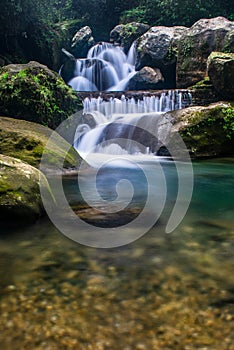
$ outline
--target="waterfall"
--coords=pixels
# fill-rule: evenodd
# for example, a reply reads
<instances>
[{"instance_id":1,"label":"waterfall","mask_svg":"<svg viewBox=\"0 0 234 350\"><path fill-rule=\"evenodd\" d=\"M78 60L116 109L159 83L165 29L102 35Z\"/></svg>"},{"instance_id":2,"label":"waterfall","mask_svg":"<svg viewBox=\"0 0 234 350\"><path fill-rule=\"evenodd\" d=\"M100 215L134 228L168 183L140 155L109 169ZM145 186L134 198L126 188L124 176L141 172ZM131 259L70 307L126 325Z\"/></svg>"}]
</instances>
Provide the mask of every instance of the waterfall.
<instances>
[{"instance_id":1,"label":"waterfall","mask_svg":"<svg viewBox=\"0 0 234 350\"><path fill-rule=\"evenodd\" d=\"M101 42L90 49L86 59L76 59L76 66L73 78L68 83L75 91L124 91L130 79L135 73L135 45L133 44L129 50L128 55L126 55L121 47L109 43Z\"/></svg>"},{"instance_id":2,"label":"waterfall","mask_svg":"<svg viewBox=\"0 0 234 350\"><path fill-rule=\"evenodd\" d=\"M90 113L94 111L97 111L107 116L117 113L136 113L159 112L166 112L171 110L180 109L189 106L192 102L192 98L191 93L186 90L182 91L176 90L168 90L168 91L155 94L150 96L144 95L128 97L124 94L119 98L111 96L106 104L104 98L100 96L96 97L85 97L83 101L83 105L84 113Z\"/></svg>"},{"instance_id":3,"label":"waterfall","mask_svg":"<svg viewBox=\"0 0 234 350\"><path fill-rule=\"evenodd\" d=\"M123 155L129 154L131 155L148 154L155 155L162 144L163 139L168 132L169 122L164 116L165 113L172 110L184 108L191 103L191 94L185 90L170 90L149 96L140 95L128 97L123 94L119 98L111 96L107 102L101 96L95 97L87 97L83 99L84 115L89 114L89 124L91 115L92 119L91 126L96 125L93 129L87 124L82 124L77 127L74 140L74 146L84 159L88 153Z\"/></svg>"}]
</instances>

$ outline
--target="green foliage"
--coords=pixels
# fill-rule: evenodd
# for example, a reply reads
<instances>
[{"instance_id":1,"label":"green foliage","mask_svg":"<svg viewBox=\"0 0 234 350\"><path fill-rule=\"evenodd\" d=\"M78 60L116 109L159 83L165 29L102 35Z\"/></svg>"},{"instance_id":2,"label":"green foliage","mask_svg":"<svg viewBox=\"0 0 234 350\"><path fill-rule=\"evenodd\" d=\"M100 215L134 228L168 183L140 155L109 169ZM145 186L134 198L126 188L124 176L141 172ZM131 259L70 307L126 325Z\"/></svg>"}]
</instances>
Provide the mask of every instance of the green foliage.
<instances>
[{"instance_id":1,"label":"green foliage","mask_svg":"<svg viewBox=\"0 0 234 350\"><path fill-rule=\"evenodd\" d=\"M164 25L168 26L179 25L190 26L196 21L201 18L209 18L217 16L224 16L232 20L234 19L234 4L233 0L218 0L214 2L213 0L198 0L194 2L193 0L130 0L128 1L118 0L16 0L6 0L0 2L0 21L1 25L0 40L0 54L8 58L14 62L24 62L32 59L37 60L54 68L50 60L54 53L53 51L55 42L64 39L60 37L62 32L69 31L69 35L71 36L84 25L89 25L92 29L96 40L108 40L110 30L119 23L139 22L146 23L150 25ZM227 43L227 51L230 46Z\"/></svg>"},{"instance_id":2,"label":"green foliage","mask_svg":"<svg viewBox=\"0 0 234 350\"><path fill-rule=\"evenodd\" d=\"M222 109L224 116L223 121L224 119L223 129L224 129L226 133L226 137L230 139L234 136L234 108L232 107L226 109Z\"/></svg>"},{"instance_id":3,"label":"green foliage","mask_svg":"<svg viewBox=\"0 0 234 350\"><path fill-rule=\"evenodd\" d=\"M234 15L234 8L233 1L223 1L219 0L215 2L212 0L198 0L195 2L191 0L149 0L143 1L139 0L134 2L133 6L123 11L120 18L121 23L125 23L135 21L147 23L151 25L168 25L166 26L181 25L190 26L196 21L201 18L209 18L217 16L222 16L229 17L229 19L233 19Z\"/></svg>"},{"instance_id":4,"label":"green foliage","mask_svg":"<svg viewBox=\"0 0 234 350\"><path fill-rule=\"evenodd\" d=\"M79 101L71 88L67 86L57 74L53 73L42 66L28 66L24 65L18 72L6 71L3 69L0 73L0 113L7 116L16 117L33 121L49 126L53 128L57 126L63 120L76 111L79 107Z\"/></svg>"},{"instance_id":5,"label":"green foliage","mask_svg":"<svg viewBox=\"0 0 234 350\"><path fill-rule=\"evenodd\" d=\"M146 23L148 22L146 18L146 16L147 10L145 6L140 6L138 7L124 11L121 16L120 21L121 23L138 22L144 23L145 21Z\"/></svg>"}]
</instances>

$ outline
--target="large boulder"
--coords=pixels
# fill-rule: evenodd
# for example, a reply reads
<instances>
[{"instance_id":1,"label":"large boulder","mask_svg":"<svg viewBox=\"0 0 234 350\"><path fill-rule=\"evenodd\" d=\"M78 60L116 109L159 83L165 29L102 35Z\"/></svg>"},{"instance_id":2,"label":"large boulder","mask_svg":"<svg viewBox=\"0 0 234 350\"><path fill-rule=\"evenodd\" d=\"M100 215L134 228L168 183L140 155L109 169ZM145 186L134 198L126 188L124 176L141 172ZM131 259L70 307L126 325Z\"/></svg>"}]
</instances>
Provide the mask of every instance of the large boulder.
<instances>
[{"instance_id":1,"label":"large boulder","mask_svg":"<svg viewBox=\"0 0 234 350\"><path fill-rule=\"evenodd\" d=\"M176 85L176 50L174 50L175 42L179 42L180 39L183 33L187 31L187 27L166 27L161 26L157 27L153 27L143 35L136 41L136 69L139 70L144 66L148 66L160 69L167 83L167 88L174 88Z\"/></svg>"},{"instance_id":2,"label":"large boulder","mask_svg":"<svg viewBox=\"0 0 234 350\"><path fill-rule=\"evenodd\" d=\"M211 82L218 93L223 97L229 100L234 100L234 53L228 53L212 52L208 59L208 74Z\"/></svg>"},{"instance_id":3,"label":"large boulder","mask_svg":"<svg viewBox=\"0 0 234 350\"><path fill-rule=\"evenodd\" d=\"M39 167L41 158L43 151L52 132L52 130L39 124L34 123L22 120L4 117L0 117L0 153L9 156L17 158L32 165L32 166ZM77 152L70 146L67 143L62 137L54 132L57 137L53 138L50 149L47 149L46 156L48 169L56 169L61 170L61 164L63 164L63 168L79 168L80 158Z\"/></svg>"},{"instance_id":4,"label":"large boulder","mask_svg":"<svg viewBox=\"0 0 234 350\"><path fill-rule=\"evenodd\" d=\"M180 149L176 149L177 145L176 140L174 137L175 133L179 133L193 158L198 158L224 156L233 156L234 152L234 107L229 103L219 102L210 105L206 107L196 106L170 112L164 114L164 118L170 120L172 127L165 143L170 149L174 149L174 153L180 153ZM165 146L162 149L165 154ZM160 156L160 149L158 153Z\"/></svg>"},{"instance_id":5,"label":"large boulder","mask_svg":"<svg viewBox=\"0 0 234 350\"><path fill-rule=\"evenodd\" d=\"M16 225L21 224L28 224L33 222L39 218L44 212L44 211L40 194L40 183L43 188L43 192L52 198L50 194L49 186L46 179L39 170L17 159L0 154L0 221L2 226L3 223Z\"/></svg>"},{"instance_id":6,"label":"large boulder","mask_svg":"<svg viewBox=\"0 0 234 350\"><path fill-rule=\"evenodd\" d=\"M149 30L150 26L142 23L132 22L130 23L117 25L110 33L110 42L112 42L115 44L122 46L124 49L125 53L127 53L133 42L142 35Z\"/></svg>"},{"instance_id":7,"label":"large boulder","mask_svg":"<svg viewBox=\"0 0 234 350\"><path fill-rule=\"evenodd\" d=\"M0 115L3 115L36 122L54 128L58 126L62 121L81 107L81 102L72 90L71 88L66 85L61 77L56 73L52 71L45 66L33 61L26 64L12 64L2 67L0 71Z\"/></svg>"},{"instance_id":8,"label":"large boulder","mask_svg":"<svg viewBox=\"0 0 234 350\"><path fill-rule=\"evenodd\" d=\"M178 52L177 65L177 87L183 88L194 84L199 81L204 79L206 75L207 63L207 59L212 51L230 52L234 52L234 22L230 21L223 17L218 17L210 19L202 19L196 22L193 26L182 33L180 40L176 40L175 43Z\"/></svg>"},{"instance_id":9,"label":"large boulder","mask_svg":"<svg viewBox=\"0 0 234 350\"><path fill-rule=\"evenodd\" d=\"M77 31L72 40L71 46L72 52L77 58L82 58L86 57L89 50L95 43L94 39L92 35L92 31L90 27L88 26L86 26Z\"/></svg>"},{"instance_id":10,"label":"large boulder","mask_svg":"<svg viewBox=\"0 0 234 350\"><path fill-rule=\"evenodd\" d=\"M148 67L144 67L139 71L130 79L128 87L129 90L153 90L160 89L164 88L164 79L159 69L155 68Z\"/></svg>"}]
</instances>

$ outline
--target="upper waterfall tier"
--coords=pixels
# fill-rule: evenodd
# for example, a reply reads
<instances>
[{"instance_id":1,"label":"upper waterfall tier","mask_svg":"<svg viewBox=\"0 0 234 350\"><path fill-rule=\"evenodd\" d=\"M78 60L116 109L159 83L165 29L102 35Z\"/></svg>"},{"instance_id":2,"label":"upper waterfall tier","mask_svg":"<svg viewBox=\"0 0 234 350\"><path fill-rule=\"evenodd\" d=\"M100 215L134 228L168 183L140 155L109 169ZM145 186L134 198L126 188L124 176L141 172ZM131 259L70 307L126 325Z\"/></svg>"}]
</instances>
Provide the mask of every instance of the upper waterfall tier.
<instances>
[{"instance_id":1,"label":"upper waterfall tier","mask_svg":"<svg viewBox=\"0 0 234 350\"><path fill-rule=\"evenodd\" d=\"M121 47L109 43L101 42L90 49L86 59L76 59L76 67L74 72L74 76L68 83L75 91L124 91L130 79L135 73L135 48L133 44L129 51L128 55L125 54Z\"/></svg>"}]
</instances>

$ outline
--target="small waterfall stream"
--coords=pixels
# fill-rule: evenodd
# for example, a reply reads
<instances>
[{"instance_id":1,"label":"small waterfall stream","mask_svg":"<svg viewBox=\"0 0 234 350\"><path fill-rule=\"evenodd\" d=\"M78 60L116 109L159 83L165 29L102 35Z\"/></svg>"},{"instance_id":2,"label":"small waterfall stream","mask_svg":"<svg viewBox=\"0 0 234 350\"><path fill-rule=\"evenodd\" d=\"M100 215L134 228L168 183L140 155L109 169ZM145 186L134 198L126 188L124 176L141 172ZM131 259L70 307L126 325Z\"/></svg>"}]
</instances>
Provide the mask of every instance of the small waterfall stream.
<instances>
[{"instance_id":1,"label":"small waterfall stream","mask_svg":"<svg viewBox=\"0 0 234 350\"><path fill-rule=\"evenodd\" d=\"M117 113L136 113L159 112L165 112L177 109L181 109L191 105L192 101L192 96L190 92L186 90L167 90L169 91L154 93L156 94L146 95L142 94L134 96L127 96L123 93L120 97L110 96L108 99L108 103L104 103L106 102L105 98L100 95L96 97L89 96L83 99L83 103L84 113L89 113L95 111L97 111L107 116Z\"/></svg>"},{"instance_id":2,"label":"small waterfall stream","mask_svg":"<svg viewBox=\"0 0 234 350\"><path fill-rule=\"evenodd\" d=\"M128 97L123 94L119 98L110 96L107 102L101 96L95 97L85 97L83 101L84 111L84 115L89 115L89 119L93 120L90 127L89 122L78 125L75 133L74 142L74 146L81 155L85 158L86 154L91 153L119 155L132 154L130 155L148 154L155 155L163 139L168 132L169 123L164 117L165 112L183 108L191 104L192 100L191 94L187 91L168 90L168 91L149 96L140 95L133 97Z\"/></svg>"},{"instance_id":3,"label":"small waterfall stream","mask_svg":"<svg viewBox=\"0 0 234 350\"><path fill-rule=\"evenodd\" d=\"M132 45L127 55L126 55L121 47L115 46L111 43L101 42L91 48L89 51L86 59L76 59L76 66L74 76L68 83L74 90L79 91L124 91L130 79L135 73L135 44Z\"/></svg>"}]
</instances>

